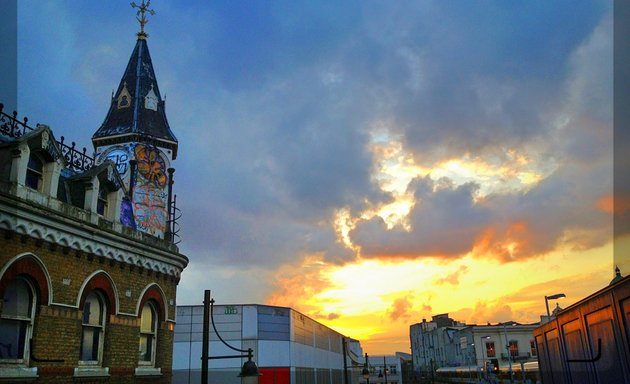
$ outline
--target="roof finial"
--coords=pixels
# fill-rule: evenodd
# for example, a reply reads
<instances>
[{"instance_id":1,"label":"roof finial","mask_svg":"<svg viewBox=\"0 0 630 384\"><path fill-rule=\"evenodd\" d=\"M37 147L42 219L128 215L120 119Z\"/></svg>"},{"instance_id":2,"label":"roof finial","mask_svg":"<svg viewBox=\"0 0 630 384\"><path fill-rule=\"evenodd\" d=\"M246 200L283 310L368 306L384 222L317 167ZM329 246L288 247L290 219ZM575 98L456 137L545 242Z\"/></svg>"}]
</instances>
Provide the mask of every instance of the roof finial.
<instances>
[{"instance_id":1,"label":"roof finial","mask_svg":"<svg viewBox=\"0 0 630 384\"><path fill-rule=\"evenodd\" d=\"M149 22L146 18L145 13L147 12L151 15L155 15L155 10L149 9L151 0L147 0L146 5L144 0L142 0L141 5L137 5L135 2L131 2L131 6L134 8L140 8L137 12L137 16L136 18L140 24L141 28L140 32L137 35L139 39L146 39L148 36L148 34L144 32L144 26Z\"/></svg>"}]
</instances>

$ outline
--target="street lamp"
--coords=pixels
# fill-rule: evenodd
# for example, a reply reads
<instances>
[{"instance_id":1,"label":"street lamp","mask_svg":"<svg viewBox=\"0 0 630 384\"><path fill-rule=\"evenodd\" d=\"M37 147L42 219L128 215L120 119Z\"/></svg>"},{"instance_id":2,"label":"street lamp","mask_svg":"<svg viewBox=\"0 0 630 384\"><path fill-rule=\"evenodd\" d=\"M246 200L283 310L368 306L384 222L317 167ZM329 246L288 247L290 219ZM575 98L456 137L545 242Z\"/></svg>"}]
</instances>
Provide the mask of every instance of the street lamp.
<instances>
[{"instance_id":1,"label":"street lamp","mask_svg":"<svg viewBox=\"0 0 630 384\"><path fill-rule=\"evenodd\" d=\"M471 369L472 364L473 366L473 360L472 362L474 352L475 344L474 342L469 344L472 348L472 350L467 354L469 354L470 364L468 367L469 373L471 380L473 379L473 375Z\"/></svg>"},{"instance_id":2,"label":"street lamp","mask_svg":"<svg viewBox=\"0 0 630 384\"><path fill-rule=\"evenodd\" d=\"M223 359L242 358L247 357L248 359L243 365L239 374L238 377L244 378L261 376L254 361L252 361L253 355L253 351L250 347L246 350L236 348L225 342L218 332L213 317L213 309L214 299L211 299L211 295L210 290L204 290L204 307L203 330L201 379L201 384L207 384L208 380L208 360L213 359ZM246 354L235 355L213 356L208 356L209 344L209 328L208 319L210 319L215 333L221 342L226 346L232 350Z\"/></svg>"},{"instance_id":3,"label":"street lamp","mask_svg":"<svg viewBox=\"0 0 630 384\"><path fill-rule=\"evenodd\" d=\"M560 294L548 295L550 296L545 295L545 300L547 315L548 320L550 317L550 313L549 309L548 300L553 300L561 298L565 298L567 296L563 293L558 293Z\"/></svg>"},{"instance_id":4,"label":"street lamp","mask_svg":"<svg viewBox=\"0 0 630 384\"><path fill-rule=\"evenodd\" d=\"M366 379L366 384L369 384L369 376L370 376L368 359L368 355L369 354L365 353L365 363L362 372L363 377Z\"/></svg>"},{"instance_id":5,"label":"street lamp","mask_svg":"<svg viewBox=\"0 0 630 384\"><path fill-rule=\"evenodd\" d=\"M487 335L485 336L481 336L480 339L480 353L482 361L480 374L483 379L483 372L485 372L486 370L485 363L484 350L483 352L484 346L483 340L486 339L486 340L491 338L491 336ZM487 376L487 372L486 371L486 376Z\"/></svg>"},{"instance_id":6,"label":"street lamp","mask_svg":"<svg viewBox=\"0 0 630 384\"><path fill-rule=\"evenodd\" d=\"M508 356L509 368L509 377L510 383L513 383L513 374L511 354L510 346L508 338L508 334L507 329L505 323L503 323L503 328L505 335L506 351Z\"/></svg>"},{"instance_id":7,"label":"street lamp","mask_svg":"<svg viewBox=\"0 0 630 384\"><path fill-rule=\"evenodd\" d=\"M384 373L384 384L387 384L387 374L388 368L387 370L386 359L384 355L383 358L383 372L380 373L379 374L378 378L383 378L383 373Z\"/></svg>"}]
</instances>

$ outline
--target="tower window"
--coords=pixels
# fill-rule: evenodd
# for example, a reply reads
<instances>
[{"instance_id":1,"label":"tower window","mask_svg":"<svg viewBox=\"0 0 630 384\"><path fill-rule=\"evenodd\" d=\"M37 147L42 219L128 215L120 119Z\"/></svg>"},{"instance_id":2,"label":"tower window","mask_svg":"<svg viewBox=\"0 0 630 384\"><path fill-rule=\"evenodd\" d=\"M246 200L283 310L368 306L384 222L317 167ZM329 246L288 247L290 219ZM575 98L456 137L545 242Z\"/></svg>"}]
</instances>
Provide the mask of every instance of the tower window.
<instances>
[{"instance_id":1,"label":"tower window","mask_svg":"<svg viewBox=\"0 0 630 384\"><path fill-rule=\"evenodd\" d=\"M157 335L157 314L155 306L152 302L147 302L142 309L141 318L139 352L139 360L140 364L151 365L155 364L155 354Z\"/></svg>"},{"instance_id":2,"label":"tower window","mask_svg":"<svg viewBox=\"0 0 630 384\"><path fill-rule=\"evenodd\" d=\"M32 329L34 310L34 292L32 287L26 279L19 277L10 282L7 287L3 299L3 305L2 312L0 316L0 361L18 363L26 363L28 358L28 353L27 340L29 340Z\"/></svg>"},{"instance_id":3,"label":"tower window","mask_svg":"<svg viewBox=\"0 0 630 384\"><path fill-rule=\"evenodd\" d=\"M41 158L35 154L31 154L29 158L25 182L26 186L36 190L41 191L43 184L43 162Z\"/></svg>"},{"instance_id":4,"label":"tower window","mask_svg":"<svg viewBox=\"0 0 630 384\"><path fill-rule=\"evenodd\" d=\"M83 364L99 364L102 360L102 348L105 324L106 309L103 298L98 292L93 291L86 298L83 308L82 332L80 354L80 359Z\"/></svg>"}]
</instances>

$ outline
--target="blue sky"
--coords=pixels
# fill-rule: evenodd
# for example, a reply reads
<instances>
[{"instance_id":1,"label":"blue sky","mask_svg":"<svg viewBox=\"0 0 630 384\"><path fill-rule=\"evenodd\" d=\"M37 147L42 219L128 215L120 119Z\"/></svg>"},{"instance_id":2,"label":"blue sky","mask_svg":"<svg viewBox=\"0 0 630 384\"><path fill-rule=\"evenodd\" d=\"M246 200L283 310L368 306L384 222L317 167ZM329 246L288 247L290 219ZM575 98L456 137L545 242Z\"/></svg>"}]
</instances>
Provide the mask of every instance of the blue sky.
<instances>
[{"instance_id":1,"label":"blue sky","mask_svg":"<svg viewBox=\"0 0 630 384\"><path fill-rule=\"evenodd\" d=\"M440 281L473 272L477 260L489 261L500 267L539 260L564 268L552 255L599 249L611 241L612 219L601 203L612 193L612 3L608 1L354 1L192 2L155 0L150 3L156 12L146 27L150 51L162 95L166 95L166 113L180 146L175 166L175 191L183 214L181 251L192 261L180 284L179 304L201 303L203 289L211 288L220 301L277 303L311 311L282 284L304 276L302 299L324 292L332 283L308 279L304 267L324 270L376 260L386 263L432 260L436 265L471 259ZM56 133L91 149L90 137L104 120L113 88L117 87L135 43L138 24L128 1L84 2L60 1L20 1L18 8L18 100L20 114L51 126ZM332 318L343 317L343 307L334 313L320 308L308 314ZM411 306L407 316L431 315ZM473 301L451 309L480 308ZM425 311L437 310L437 303L423 303ZM418 301L417 287L407 287L407 292ZM605 281L603 272L593 279L598 283ZM613 260L604 251L602 260Z\"/></svg>"}]
</instances>

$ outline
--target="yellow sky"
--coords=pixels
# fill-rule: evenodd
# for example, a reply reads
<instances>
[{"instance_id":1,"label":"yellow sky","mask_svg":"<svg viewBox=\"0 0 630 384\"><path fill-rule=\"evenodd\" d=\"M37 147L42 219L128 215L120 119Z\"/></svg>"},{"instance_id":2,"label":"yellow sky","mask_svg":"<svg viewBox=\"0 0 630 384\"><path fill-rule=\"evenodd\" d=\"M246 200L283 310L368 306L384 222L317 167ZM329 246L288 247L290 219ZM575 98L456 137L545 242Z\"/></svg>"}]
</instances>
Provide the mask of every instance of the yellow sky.
<instances>
[{"instance_id":1,"label":"yellow sky","mask_svg":"<svg viewBox=\"0 0 630 384\"><path fill-rule=\"evenodd\" d=\"M409 352L408 326L436 314L449 313L453 319L470 323L480 323L505 321L536 322L545 311L543 295L565 293L568 297L557 302L564 308L606 285L612 278L612 242L602 247L583 251L562 249L546 256L519 262L501 264L491 259L480 259L469 256L446 262L440 259L430 258L394 262L375 260L362 260L341 266L329 265L314 257L307 258L302 265L289 267L279 272L277 278L283 289L269 300L271 304L291 306L342 333L360 340L367 353L384 354L398 351ZM304 272L298 279L295 270Z\"/></svg>"},{"instance_id":2,"label":"yellow sky","mask_svg":"<svg viewBox=\"0 0 630 384\"><path fill-rule=\"evenodd\" d=\"M338 242L357 254L354 260L341 265L327 263L321 255L305 255L296 265L286 265L276 276L277 290L268 300L269 304L290 306L342 333L360 340L365 351L372 354L390 354L397 351L410 352L408 326L444 312L459 321L482 324L501 321L536 322L545 311L544 295L565 293L567 297L558 302L564 307L603 287L612 279L613 246L611 242L596 248L578 247L574 240L586 234L567 231L552 252L505 262L527 245L527 223L513 222L500 241L496 241L494 232L482 235L468 253L453 257L422 255L400 259L390 255L362 257L360 247L353 243L350 234L358 223L379 216L386 224L387 230L397 227L411 231L408 215L416 204L421 204L406 187L416 177L430 177L438 188L450 188L470 181L480 185L474 202L481 205L487 195L524 193L553 173L558 165L551 159L542 159L536 151L507 148L485 157L462 156L430 164L421 164L387 128L385 124L378 124L372 131L373 179L383 191L392 194L392 201L382 205L369 205L368 209L353 216L348 208L340 208L331 220L338 237Z\"/></svg>"}]
</instances>

